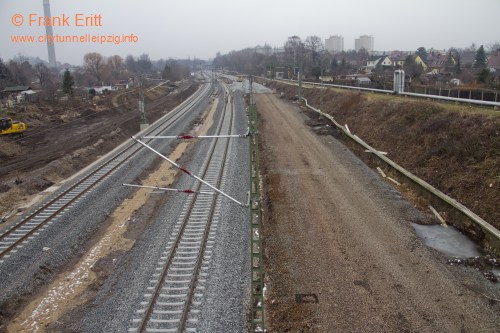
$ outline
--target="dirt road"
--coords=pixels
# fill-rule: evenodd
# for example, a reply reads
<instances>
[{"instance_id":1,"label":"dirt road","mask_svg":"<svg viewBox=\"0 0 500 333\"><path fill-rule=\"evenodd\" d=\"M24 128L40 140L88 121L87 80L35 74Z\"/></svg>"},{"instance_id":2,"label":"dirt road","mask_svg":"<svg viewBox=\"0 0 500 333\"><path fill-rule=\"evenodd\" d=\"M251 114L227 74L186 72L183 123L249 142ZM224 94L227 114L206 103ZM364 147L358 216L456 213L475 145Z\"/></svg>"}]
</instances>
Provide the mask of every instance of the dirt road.
<instances>
[{"instance_id":1,"label":"dirt road","mask_svg":"<svg viewBox=\"0 0 500 333\"><path fill-rule=\"evenodd\" d=\"M499 290L474 270L447 265L444 256L424 246L415 235L410 223L427 219L333 138L316 136L304 123L304 117L298 108L272 95L257 95L256 100L259 113L266 206L264 217L267 285L268 289L267 314L268 327L271 332L498 332L500 325L500 304L483 296L498 298Z\"/></svg>"}]
</instances>

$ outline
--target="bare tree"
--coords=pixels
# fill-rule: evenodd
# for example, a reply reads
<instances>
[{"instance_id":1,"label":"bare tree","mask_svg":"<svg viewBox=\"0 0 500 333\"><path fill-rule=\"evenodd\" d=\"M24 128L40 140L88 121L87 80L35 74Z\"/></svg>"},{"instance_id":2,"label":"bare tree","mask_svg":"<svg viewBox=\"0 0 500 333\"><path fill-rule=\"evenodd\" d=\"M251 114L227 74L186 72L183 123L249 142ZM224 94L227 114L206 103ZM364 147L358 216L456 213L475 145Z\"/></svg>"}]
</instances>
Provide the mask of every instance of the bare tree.
<instances>
[{"instance_id":1,"label":"bare tree","mask_svg":"<svg viewBox=\"0 0 500 333\"><path fill-rule=\"evenodd\" d=\"M172 60L170 61L166 63L162 74L163 78L167 79L171 81L178 81L189 76L190 74L190 68L176 61Z\"/></svg>"},{"instance_id":2,"label":"bare tree","mask_svg":"<svg viewBox=\"0 0 500 333\"><path fill-rule=\"evenodd\" d=\"M77 86L92 86L93 79L92 75L90 75L88 71L82 67L79 67L74 71L73 75L75 79L75 82Z\"/></svg>"},{"instance_id":3,"label":"bare tree","mask_svg":"<svg viewBox=\"0 0 500 333\"><path fill-rule=\"evenodd\" d=\"M27 85L31 82L31 78L33 74L33 70L31 64L27 61L19 62L13 61L15 60L10 60L8 66L10 73L11 73L11 77L14 82L19 85Z\"/></svg>"},{"instance_id":4,"label":"bare tree","mask_svg":"<svg viewBox=\"0 0 500 333\"><path fill-rule=\"evenodd\" d=\"M56 93L58 89L60 86L60 82L53 74L49 72L49 74L45 79L43 87L42 87L46 98L52 101L55 99Z\"/></svg>"},{"instance_id":5,"label":"bare tree","mask_svg":"<svg viewBox=\"0 0 500 333\"><path fill-rule=\"evenodd\" d=\"M412 55L408 55L405 60L404 67L405 73L413 79L419 78L422 74L423 73L423 69L421 65L415 62L415 56Z\"/></svg>"},{"instance_id":6,"label":"bare tree","mask_svg":"<svg viewBox=\"0 0 500 333\"><path fill-rule=\"evenodd\" d=\"M477 47L475 43L472 43L469 47L465 48L465 51L470 51L475 53L477 51Z\"/></svg>"},{"instance_id":7,"label":"bare tree","mask_svg":"<svg viewBox=\"0 0 500 333\"><path fill-rule=\"evenodd\" d=\"M85 68L96 80L99 84L101 82L101 78L104 67L104 59L102 55L100 53L92 52L93 53L89 53L85 54L84 59Z\"/></svg>"},{"instance_id":8,"label":"bare tree","mask_svg":"<svg viewBox=\"0 0 500 333\"><path fill-rule=\"evenodd\" d=\"M132 55L128 55L125 60L125 65L127 69L130 73L136 73L137 69L137 63L135 59Z\"/></svg>"},{"instance_id":9,"label":"bare tree","mask_svg":"<svg viewBox=\"0 0 500 333\"><path fill-rule=\"evenodd\" d=\"M12 76L9 69L3 61L1 57L0 60L0 89L2 89L11 84L12 82Z\"/></svg>"},{"instance_id":10,"label":"bare tree","mask_svg":"<svg viewBox=\"0 0 500 333\"><path fill-rule=\"evenodd\" d=\"M500 50L500 44L498 41L492 44L489 44L487 47L487 51L489 52L493 52L499 50Z\"/></svg>"},{"instance_id":11,"label":"bare tree","mask_svg":"<svg viewBox=\"0 0 500 333\"><path fill-rule=\"evenodd\" d=\"M111 73L112 77L116 80L120 78L120 75L124 67L124 63L123 58L117 55L116 55L109 57L107 60L107 64Z\"/></svg>"},{"instance_id":12,"label":"bare tree","mask_svg":"<svg viewBox=\"0 0 500 333\"><path fill-rule=\"evenodd\" d=\"M39 63L34 66L34 71L35 75L37 78L41 87L42 87L43 90L44 85L48 78L50 73L49 74L49 70L43 63Z\"/></svg>"},{"instance_id":13,"label":"bare tree","mask_svg":"<svg viewBox=\"0 0 500 333\"><path fill-rule=\"evenodd\" d=\"M150 59L148 54L142 54L139 58L137 62L137 68L140 73L146 73L150 71L152 67L152 63Z\"/></svg>"},{"instance_id":14,"label":"bare tree","mask_svg":"<svg viewBox=\"0 0 500 333\"><path fill-rule=\"evenodd\" d=\"M311 56L311 57L313 64L317 64L318 61L319 63L319 57L320 53L324 50L324 45L321 38L317 36L313 35L314 36L308 36L306 39L305 43L305 47L308 51Z\"/></svg>"},{"instance_id":15,"label":"bare tree","mask_svg":"<svg viewBox=\"0 0 500 333\"><path fill-rule=\"evenodd\" d=\"M305 46L300 37L296 36L290 36L285 43L285 52L287 60L291 63L297 64L300 63L304 63L305 59L305 52L306 54Z\"/></svg>"},{"instance_id":16,"label":"bare tree","mask_svg":"<svg viewBox=\"0 0 500 333\"><path fill-rule=\"evenodd\" d=\"M45 64L39 63L34 66L33 71L34 69L34 74L38 80L41 87L47 99L54 100L57 90L60 84L59 79L52 74Z\"/></svg>"}]
</instances>

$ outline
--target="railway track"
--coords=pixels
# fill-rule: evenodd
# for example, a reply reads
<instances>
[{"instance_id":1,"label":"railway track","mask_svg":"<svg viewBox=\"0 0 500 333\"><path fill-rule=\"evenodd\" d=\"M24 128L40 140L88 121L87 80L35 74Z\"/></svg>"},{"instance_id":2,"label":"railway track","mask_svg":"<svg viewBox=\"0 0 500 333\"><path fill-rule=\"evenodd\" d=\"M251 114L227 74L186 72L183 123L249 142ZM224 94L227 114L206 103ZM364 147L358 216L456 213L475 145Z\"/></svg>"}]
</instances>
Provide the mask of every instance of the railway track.
<instances>
[{"instance_id":1,"label":"railway track","mask_svg":"<svg viewBox=\"0 0 500 333\"><path fill-rule=\"evenodd\" d=\"M0 265L12 255L13 255L30 240L37 236L57 221L63 215L68 213L74 205L75 205L87 195L97 186L105 180L115 172L144 147L138 144L131 142L112 154L99 164L94 167L65 189L58 192L41 204L35 209L20 218L9 228L3 231L0 235ZM144 134L155 135L162 133L188 113L200 100L207 96L211 89L211 84L205 84L190 98L184 102L166 116L158 121L148 129Z\"/></svg>"},{"instance_id":2,"label":"railway track","mask_svg":"<svg viewBox=\"0 0 500 333\"><path fill-rule=\"evenodd\" d=\"M6 175L14 171L18 171L19 172L32 170L31 167L39 167L44 165L47 163L64 155L73 147L67 146L66 148L58 151L53 151L47 152L47 153L42 160L38 154L23 156L22 160L16 159L0 163L0 175ZM171 97L171 93L162 96L147 103L145 107L146 113L157 108L166 102ZM127 116L122 117L120 123L124 124L139 116L136 112L131 112L135 106L130 106L131 102L127 100L128 108L123 108L127 114ZM57 126L69 128L76 130L81 126L81 121L85 121L82 119L77 119L74 121ZM44 130L39 133L36 132L27 134L28 137L37 137L41 140L43 140L43 133L48 130ZM86 132L88 137L96 135L100 135L100 129L94 128ZM133 92L138 92L134 89L123 94L128 95ZM119 109L123 107L119 106L114 108ZM5 180L0 180L0 183L5 182ZM77 149L78 145L77 145L72 149Z\"/></svg>"},{"instance_id":3,"label":"railway track","mask_svg":"<svg viewBox=\"0 0 500 333\"><path fill-rule=\"evenodd\" d=\"M195 194L187 199L178 218L175 223L172 233L158 262L148 288L136 312L137 318L133 319L129 332L196 332L205 288L207 273L212 254L219 217L222 197L216 196ZM225 168L230 138L218 138L213 141L208 154L202 166L200 176L211 185L220 188L224 186L225 180ZM228 98L216 131L216 135L231 134L234 120L234 111L228 89L224 86L224 97ZM209 186L199 183L195 190L200 191L210 191Z\"/></svg>"}]
</instances>

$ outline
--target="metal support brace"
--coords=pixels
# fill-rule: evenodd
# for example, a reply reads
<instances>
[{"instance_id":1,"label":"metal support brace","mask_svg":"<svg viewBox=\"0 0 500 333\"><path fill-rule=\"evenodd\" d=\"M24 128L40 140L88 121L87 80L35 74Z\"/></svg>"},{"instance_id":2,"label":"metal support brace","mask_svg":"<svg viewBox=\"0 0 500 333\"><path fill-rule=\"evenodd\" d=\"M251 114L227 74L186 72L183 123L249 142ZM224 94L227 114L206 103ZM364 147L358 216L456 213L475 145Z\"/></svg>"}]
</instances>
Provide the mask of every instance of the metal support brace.
<instances>
[{"instance_id":1,"label":"metal support brace","mask_svg":"<svg viewBox=\"0 0 500 333\"><path fill-rule=\"evenodd\" d=\"M259 165L258 139L257 124L257 112L255 104L248 107L249 113L250 145L250 189L249 202L251 242L250 250L251 252L251 303L251 333L265 332L264 303L264 267L263 258L262 235L261 205L260 188Z\"/></svg>"},{"instance_id":2,"label":"metal support brace","mask_svg":"<svg viewBox=\"0 0 500 333\"><path fill-rule=\"evenodd\" d=\"M196 139L217 138L245 138L249 136L249 130L244 134L222 135L189 135L167 136L143 136L142 139L172 139L185 140Z\"/></svg>"},{"instance_id":3,"label":"metal support brace","mask_svg":"<svg viewBox=\"0 0 500 333\"><path fill-rule=\"evenodd\" d=\"M191 189L183 189L167 188L156 186L146 186L142 185L128 184L124 183L122 186L139 188L150 189L166 192L176 192L190 194L212 195L216 195L216 192L199 191Z\"/></svg>"},{"instance_id":4,"label":"metal support brace","mask_svg":"<svg viewBox=\"0 0 500 333\"><path fill-rule=\"evenodd\" d=\"M143 146L154 152L156 154L177 168L198 181L206 185L220 194L234 202L243 207L247 207L247 205L240 202L235 199L202 179L199 177L193 174L188 170L182 167L174 161L163 155L159 152L150 146L143 142L132 136L133 141L134 140Z\"/></svg>"}]
</instances>

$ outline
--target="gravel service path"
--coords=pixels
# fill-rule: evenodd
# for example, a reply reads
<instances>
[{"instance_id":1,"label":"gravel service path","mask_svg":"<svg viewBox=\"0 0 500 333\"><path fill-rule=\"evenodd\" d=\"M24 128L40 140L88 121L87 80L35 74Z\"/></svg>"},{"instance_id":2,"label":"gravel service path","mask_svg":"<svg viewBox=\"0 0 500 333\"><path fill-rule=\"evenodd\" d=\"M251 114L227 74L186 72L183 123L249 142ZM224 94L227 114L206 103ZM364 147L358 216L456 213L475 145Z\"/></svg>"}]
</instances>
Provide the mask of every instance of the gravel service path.
<instances>
[{"instance_id":1,"label":"gravel service path","mask_svg":"<svg viewBox=\"0 0 500 333\"><path fill-rule=\"evenodd\" d=\"M307 117L298 108L271 94L255 95L259 113L265 193L264 231L267 284L267 324L271 332L496 332L500 330L500 304L486 297L498 298L499 289L473 269L447 265L445 256L425 246L416 236L410 222L424 221L426 217L418 211L397 192L381 180L379 175L365 165L332 136L317 136L303 123Z\"/></svg>"}]
</instances>

